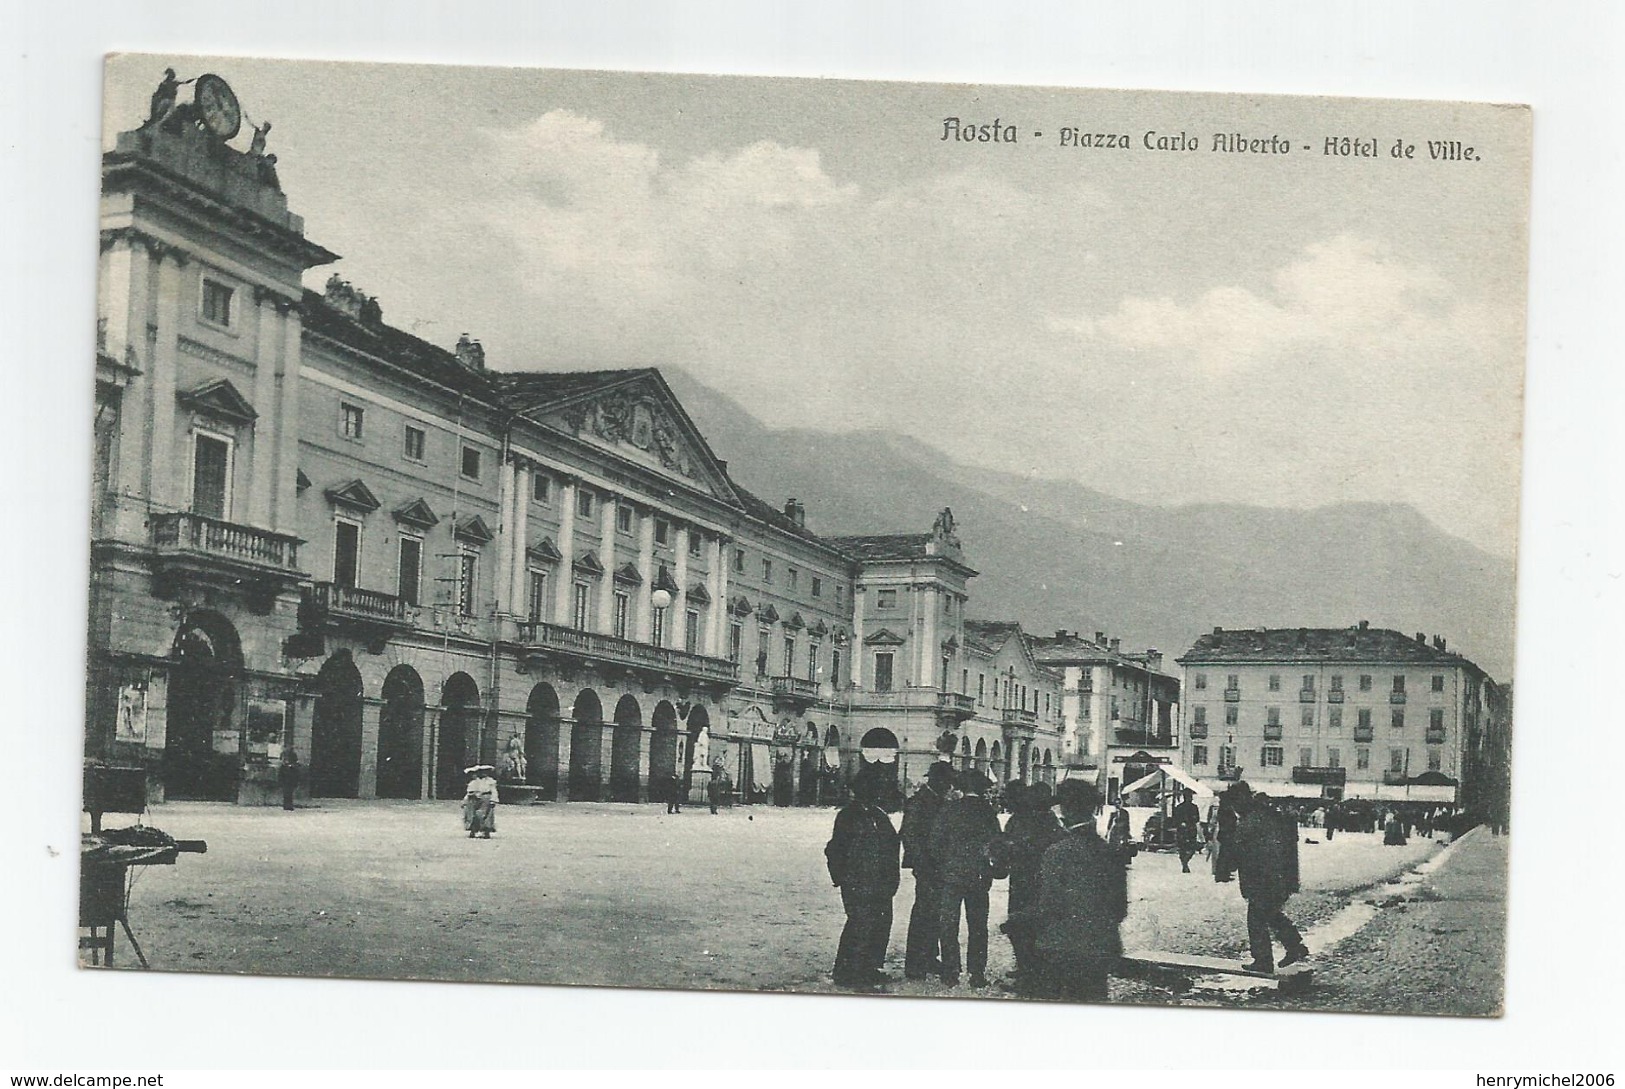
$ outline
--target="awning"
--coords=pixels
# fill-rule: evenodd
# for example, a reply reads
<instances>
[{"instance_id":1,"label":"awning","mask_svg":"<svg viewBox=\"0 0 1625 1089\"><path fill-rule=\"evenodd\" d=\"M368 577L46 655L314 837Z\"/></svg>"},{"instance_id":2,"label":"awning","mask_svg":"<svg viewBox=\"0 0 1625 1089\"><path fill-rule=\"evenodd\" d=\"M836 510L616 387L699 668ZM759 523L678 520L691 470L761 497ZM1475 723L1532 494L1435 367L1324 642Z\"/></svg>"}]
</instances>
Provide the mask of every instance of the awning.
<instances>
[{"instance_id":1,"label":"awning","mask_svg":"<svg viewBox=\"0 0 1625 1089\"><path fill-rule=\"evenodd\" d=\"M1172 764L1164 764L1158 766L1154 771L1140 779L1122 788L1122 793L1130 793L1153 786L1161 776L1165 776L1178 784L1191 790L1199 797L1205 799L1215 797L1214 792L1193 776ZM1319 797L1318 789L1314 796Z\"/></svg>"},{"instance_id":2,"label":"awning","mask_svg":"<svg viewBox=\"0 0 1625 1089\"><path fill-rule=\"evenodd\" d=\"M1272 798L1312 799L1324 799L1324 790L1321 784L1306 784L1287 782L1252 783L1256 792L1263 793Z\"/></svg>"},{"instance_id":3,"label":"awning","mask_svg":"<svg viewBox=\"0 0 1625 1089\"><path fill-rule=\"evenodd\" d=\"M896 762L898 749L886 747L884 748L863 748L861 752L863 759L868 762L889 764Z\"/></svg>"}]
</instances>

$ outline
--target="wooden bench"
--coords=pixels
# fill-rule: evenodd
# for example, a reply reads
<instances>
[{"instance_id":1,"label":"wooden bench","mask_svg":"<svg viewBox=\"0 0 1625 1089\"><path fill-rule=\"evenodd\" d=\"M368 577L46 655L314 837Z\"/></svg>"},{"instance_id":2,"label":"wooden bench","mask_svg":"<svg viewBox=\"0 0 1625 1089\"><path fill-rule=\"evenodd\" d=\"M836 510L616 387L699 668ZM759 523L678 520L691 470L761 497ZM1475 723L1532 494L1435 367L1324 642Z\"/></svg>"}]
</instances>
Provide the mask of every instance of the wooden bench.
<instances>
[{"instance_id":1,"label":"wooden bench","mask_svg":"<svg viewBox=\"0 0 1625 1089\"><path fill-rule=\"evenodd\" d=\"M1313 968L1307 963L1299 963L1268 973L1245 970L1239 961L1220 958L1159 951L1138 951L1124 954L1119 963L1119 974L1139 978L1152 978L1174 976L1185 978L1200 975L1228 975L1266 982L1282 994L1297 993L1307 989L1313 981Z\"/></svg>"}]
</instances>

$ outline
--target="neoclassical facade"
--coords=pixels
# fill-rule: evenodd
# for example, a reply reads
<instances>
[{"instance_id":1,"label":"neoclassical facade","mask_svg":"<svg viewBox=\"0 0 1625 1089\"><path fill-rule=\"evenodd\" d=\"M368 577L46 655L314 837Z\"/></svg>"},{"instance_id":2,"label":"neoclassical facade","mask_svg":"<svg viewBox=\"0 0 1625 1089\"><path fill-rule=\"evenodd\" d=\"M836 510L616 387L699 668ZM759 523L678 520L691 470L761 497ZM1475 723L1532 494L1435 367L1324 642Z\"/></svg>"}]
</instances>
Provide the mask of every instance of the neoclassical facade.
<instances>
[{"instance_id":1,"label":"neoclassical facade","mask_svg":"<svg viewBox=\"0 0 1625 1089\"><path fill-rule=\"evenodd\" d=\"M674 778L696 796L723 772L745 797L803 804L832 799L865 761L913 784L950 734L958 749L983 712L966 684L988 649L966 632L969 568L948 510L924 533L825 539L808 530L801 503L767 504L734 482L655 369L554 373L489 371L480 342L465 336L449 351L387 325L379 301L334 275L320 294L302 288L303 274L338 257L305 237L260 139L240 151L219 118L219 80L209 108L162 107L104 156L87 704L87 757L148 767L152 796L266 802L287 749L305 765L301 790L324 797L460 798L466 765L491 762L547 799L643 800ZM1044 776L1039 721L1007 774Z\"/></svg>"}]
</instances>

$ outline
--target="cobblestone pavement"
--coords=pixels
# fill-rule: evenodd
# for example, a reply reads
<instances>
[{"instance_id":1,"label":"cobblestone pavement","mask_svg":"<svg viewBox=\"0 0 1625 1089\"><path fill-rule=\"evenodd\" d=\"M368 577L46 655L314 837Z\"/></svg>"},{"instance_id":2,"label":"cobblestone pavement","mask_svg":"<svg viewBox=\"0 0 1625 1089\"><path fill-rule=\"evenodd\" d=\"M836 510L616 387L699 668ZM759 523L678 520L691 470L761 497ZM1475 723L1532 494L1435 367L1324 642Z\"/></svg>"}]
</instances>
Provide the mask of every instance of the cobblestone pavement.
<instances>
[{"instance_id":1,"label":"cobblestone pavement","mask_svg":"<svg viewBox=\"0 0 1625 1089\"><path fill-rule=\"evenodd\" d=\"M756 807L710 815L701 806L670 817L657 806L579 804L500 808L493 841L465 839L455 803L325 802L293 813L201 803L173 803L153 810L150 821L179 838L207 839L208 854L138 871L131 901L131 922L154 967L167 970L747 990L829 991L828 968L844 917L821 857L834 812ZM1216 885L1198 860L1186 875L1171 854L1141 854L1130 872L1131 913L1123 932L1127 946L1239 956L1245 943L1244 908L1235 884ZM1330 916L1359 894L1430 858L1441 848L1430 840L1384 848L1376 836L1343 835L1301 847L1304 890L1288 909L1305 926ZM1114 1001L1169 1003L1197 1000L1130 981L1113 980ZM907 874L897 898L889 968L899 975L912 886ZM942 997L1003 994L900 981L890 993ZM1008 943L994 930L988 973L997 980L1011 968ZM1376 991L1339 983L1353 1008L1384 1008ZM991 894L993 926L1005 917L1004 882ZM1323 1003L1318 989L1307 1004L1341 1006L1345 999Z\"/></svg>"}]
</instances>

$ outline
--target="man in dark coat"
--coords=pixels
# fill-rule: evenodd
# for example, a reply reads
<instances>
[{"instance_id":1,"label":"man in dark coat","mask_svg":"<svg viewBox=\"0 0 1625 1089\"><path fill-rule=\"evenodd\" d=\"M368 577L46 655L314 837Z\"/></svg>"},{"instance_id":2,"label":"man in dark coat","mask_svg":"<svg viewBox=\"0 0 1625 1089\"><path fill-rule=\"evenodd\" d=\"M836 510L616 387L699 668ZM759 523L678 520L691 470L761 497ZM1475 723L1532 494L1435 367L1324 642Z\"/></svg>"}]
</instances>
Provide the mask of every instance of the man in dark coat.
<instances>
[{"instance_id":1,"label":"man in dark coat","mask_svg":"<svg viewBox=\"0 0 1625 1089\"><path fill-rule=\"evenodd\" d=\"M1187 787L1182 792L1182 801L1173 809L1172 818L1175 830L1177 847L1182 867L1182 872L1190 873L1189 861L1196 854L1199 837L1200 810L1195 801L1195 792Z\"/></svg>"},{"instance_id":2,"label":"man in dark coat","mask_svg":"<svg viewBox=\"0 0 1625 1089\"><path fill-rule=\"evenodd\" d=\"M987 987L986 970L988 943L989 890L992 879L990 846L1002 831L996 814L985 796L993 782L975 770L962 772L957 778L963 795L944 804L935 820L930 837L930 857L940 876L942 890L939 919L942 960L941 979L949 986L957 985L960 975L959 923L962 907L967 925L966 958L972 988Z\"/></svg>"},{"instance_id":3,"label":"man in dark coat","mask_svg":"<svg viewBox=\"0 0 1625 1089\"><path fill-rule=\"evenodd\" d=\"M284 811L293 811L295 807L295 795L301 772L301 767L297 753L290 747L285 751L278 772L279 785L281 787Z\"/></svg>"},{"instance_id":4,"label":"man in dark coat","mask_svg":"<svg viewBox=\"0 0 1625 1089\"><path fill-rule=\"evenodd\" d=\"M930 837L935 820L952 786L953 772L949 763L937 761L926 772L926 782L906 801L901 826L902 866L911 870L914 878L914 901L909 920L905 961L905 977L914 981L941 972L942 966L938 917L941 904L941 880L930 854Z\"/></svg>"},{"instance_id":5,"label":"man in dark coat","mask_svg":"<svg viewBox=\"0 0 1625 1089\"><path fill-rule=\"evenodd\" d=\"M1038 901L1044 852L1064 835L1063 827L1054 812L1052 790L1047 782L1028 785L1013 782L1007 790L1008 803L1013 810L995 852L995 877L1000 869L1006 871L1009 878L1008 919L1002 928L1009 938L1015 958L1017 976L1025 976L1036 971L1039 962L1033 929L1027 920Z\"/></svg>"},{"instance_id":6,"label":"man in dark coat","mask_svg":"<svg viewBox=\"0 0 1625 1089\"><path fill-rule=\"evenodd\" d=\"M677 773L674 771L663 776L661 791L665 794L666 810L667 814L680 813L683 799L683 781Z\"/></svg>"},{"instance_id":7,"label":"man in dark coat","mask_svg":"<svg viewBox=\"0 0 1625 1089\"><path fill-rule=\"evenodd\" d=\"M1228 883L1234 879L1236 871L1236 854L1235 839L1239 816L1236 806L1237 787L1246 788L1246 783L1236 783L1220 795L1215 823L1215 836L1216 850L1213 862L1214 880L1219 883Z\"/></svg>"},{"instance_id":8,"label":"man in dark coat","mask_svg":"<svg viewBox=\"0 0 1625 1089\"><path fill-rule=\"evenodd\" d=\"M1229 792L1239 816L1234 836L1235 854L1242 896L1246 900L1251 962L1244 966L1247 971L1274 972L1272 932L1288 950L1280 963L1283 968L1310 956L1299 931L1284 912L1284 904L1299 887L1298 842L1296 822L1273 807L1265 794L1254 795L1246 783L1238 782Z\"/></svg>"},{"instance_id":9,"label":"man in dark coat","mask_svg":"<svg viewBox=\"0 0 1625 1089\"><path fill-rule=\"evenodd\" d=\"M1027 996L1098 1002L1107 1001L1109 974L1122 955L1119 928L1127 913L1127 876L1122 856L1101 839L1095 826L1102 799L1096 785L1080 779L1064 780L1056 790L1064 832L1043 854L1036 902L1021 916L1012 915L1012 922L1029 928L1033 934L1037 971L1018 974L1018 991Z\"/></svg>"},{"instance_id":10,"label":"man in dark coat","mask_svg":"<svg viewBox=\"0 0 1625 1089\"><path fill-rule=\"evenodd\" d=\"M851 786L851 800L838 812L825 853L831 881L840 889L847 920L839 941L833 972L834 983L844 987L872 987L888 981L882 970L892 923L892 901L900 882L900 839L886 812L876 804L882 789L877 776L859 775Z\"/></svg>"}]
</instances>

